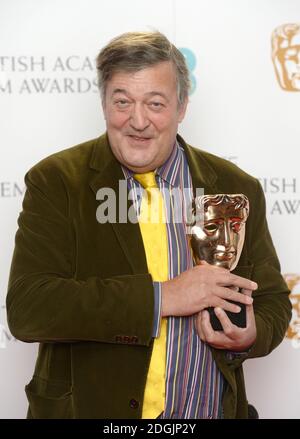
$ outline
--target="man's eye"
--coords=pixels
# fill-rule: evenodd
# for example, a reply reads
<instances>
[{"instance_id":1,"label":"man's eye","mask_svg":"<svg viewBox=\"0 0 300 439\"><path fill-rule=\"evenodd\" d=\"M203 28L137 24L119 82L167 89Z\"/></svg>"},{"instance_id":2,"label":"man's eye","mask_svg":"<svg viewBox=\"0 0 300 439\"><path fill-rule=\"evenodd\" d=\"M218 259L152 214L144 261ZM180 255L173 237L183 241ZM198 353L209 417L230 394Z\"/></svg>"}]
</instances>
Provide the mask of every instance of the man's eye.
<instances>
[{"instance_id":1,"label":"man's eye","mask_svg":"<svg viewBox=\"0 0 300 439\"><path fill-rule=\"evenodd\" d=\"M157 109L161 109L163 106L164 105L160 102L152 102L149 104L152 108Z\"/></svg>"},{"instance_id":2,"label":"man's eye","mask_svg":"<svg viewBox=\"0 0 300 439\"><path fill-rule=\"evenodd\" d=\"M128 106L129 105L129 101L128 101L124 99L120 99L116 101L115 100L115 104L120 108L124 108Z\"/></svg>"}]
</instances>

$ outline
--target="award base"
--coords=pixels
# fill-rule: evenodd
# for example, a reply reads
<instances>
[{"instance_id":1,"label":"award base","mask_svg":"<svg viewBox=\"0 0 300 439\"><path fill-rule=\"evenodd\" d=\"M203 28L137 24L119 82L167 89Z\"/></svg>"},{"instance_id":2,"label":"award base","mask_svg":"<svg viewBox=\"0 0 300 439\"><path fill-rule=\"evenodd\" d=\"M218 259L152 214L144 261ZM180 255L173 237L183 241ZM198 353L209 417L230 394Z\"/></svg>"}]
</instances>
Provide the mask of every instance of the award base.
<instances>
[{"instance_id":1,"label":"award base","mask_svg":"<svg viewBox=\"0 0 300 439\"><path fill-rule=\"evenodd\" d=\"M225 312L230 320L233 324L239 327L244 328L246 327L246 305L232 301L228 301L235 304L237 304L240 308L241 306L241 311L238 313L231 312L229 311L225 311ZM212 328L216 331L222 331L223 329L221 324L219 320L214 311L214 307L212 307L207 308L207 309L210 315L210 321Z\"/></svg>"}]
</instances>

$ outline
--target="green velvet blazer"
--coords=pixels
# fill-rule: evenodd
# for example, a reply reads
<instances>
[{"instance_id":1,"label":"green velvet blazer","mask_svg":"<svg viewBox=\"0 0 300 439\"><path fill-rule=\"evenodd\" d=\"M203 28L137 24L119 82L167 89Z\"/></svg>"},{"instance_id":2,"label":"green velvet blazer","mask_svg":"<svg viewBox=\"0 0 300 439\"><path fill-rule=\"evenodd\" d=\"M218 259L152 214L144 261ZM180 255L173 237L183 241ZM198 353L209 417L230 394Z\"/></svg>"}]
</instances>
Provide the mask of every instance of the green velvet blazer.
<instances>
[{"instance_id":1,"label":"green velvet blazer","mask_svg":"<svg viewBox=\"0 0 300 439\"><path fill-rule=\"evenodd\" d=\"M152 330L154 311L154 296L151 276L148 272L143 244L138 224L126 223L99 223L95 217L99 202L96 198L97 189L110 186L118 193L118 184L124 177L120 166L111 151L106 134L98 138L52 155L34 166L25 176L27 189L19 218L7 297L8 324L13 336L25 342L39 342L39 351L33 378L25 389L29 403L28 418L141 418L143 396L153 343ZM227 382L223 398L224 418L247 418L247 403L242 366L246 358L266 355L281 342L285 334L291 314L287 287L280 273L280 267L267 226L264 195L258 181L227 161L188 145L178 136L179 142L184 146L193 182L193 188L203 187L206 193L245 193L250 201L250 214L247 222L245 243L239 263L234 272L257 282L260 288L254 293L254 305L257 328L257 341L250 351L230 359L226 351L213 349L213 355Z\"/></svg>"}]
</instances>

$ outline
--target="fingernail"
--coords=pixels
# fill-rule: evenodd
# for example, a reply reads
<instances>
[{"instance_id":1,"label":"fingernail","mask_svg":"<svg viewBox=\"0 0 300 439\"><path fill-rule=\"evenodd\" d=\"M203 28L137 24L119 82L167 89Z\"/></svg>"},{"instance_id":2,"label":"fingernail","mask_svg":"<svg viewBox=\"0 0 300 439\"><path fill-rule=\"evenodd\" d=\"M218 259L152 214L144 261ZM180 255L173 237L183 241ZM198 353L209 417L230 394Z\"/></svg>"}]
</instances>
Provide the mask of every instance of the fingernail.
<instances>
[{"instance_id":1,"label":"fingernail","mask_svg":"<svg viewBox=\"0 0 300 439\"><path fill-rule=\"evenodd\" d=\"M249 305L253 303L253 298L248 296L246 296L247 298L247 302Z\"/></svg>"},{"instance_id":2,"label":"fingernail","mask_svg":"<svg viewBox=\"0 0 300 439\"><path fill-rule=\"evenodd\" d=\"M241 308L238 306L236 306L235 309L237 313L241 311Z\"/></svg>"},{"instance_id":3,"label":"fingernail","mask_svg":"<svg viewBox=\"0 0 300 439\"><path fill-rule=\"evenodd\" d=\"M258 284L257 283L252 281L251 284L252 288L250 289L255 290L258 288Z\"/></svg>"}]
</instances>

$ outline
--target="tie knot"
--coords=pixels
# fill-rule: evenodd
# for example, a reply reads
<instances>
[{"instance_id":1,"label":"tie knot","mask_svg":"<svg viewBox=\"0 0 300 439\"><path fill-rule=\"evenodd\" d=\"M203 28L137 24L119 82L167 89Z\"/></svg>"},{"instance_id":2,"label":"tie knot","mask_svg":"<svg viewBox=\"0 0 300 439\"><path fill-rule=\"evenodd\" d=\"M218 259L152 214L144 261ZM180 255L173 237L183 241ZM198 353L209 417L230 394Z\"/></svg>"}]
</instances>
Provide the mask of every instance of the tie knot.
<instances>
[{"instance_id":1,"label":"tie knot","mask_svg":"<svg viewBox=\"0 0 300 439\"><path fill-rule=\"evenodd\" d=\"M146 189L150 188L154 188L158 186L157 185L155 178L155 174L152 170L151 172L149 172L141 174L134 174L134 178Z\"/></svg>"}]
</instances>

